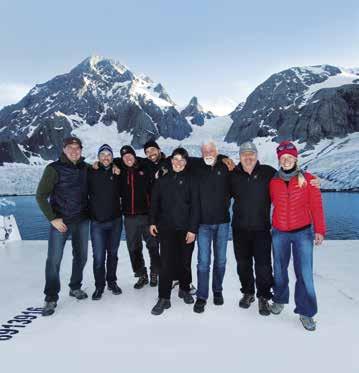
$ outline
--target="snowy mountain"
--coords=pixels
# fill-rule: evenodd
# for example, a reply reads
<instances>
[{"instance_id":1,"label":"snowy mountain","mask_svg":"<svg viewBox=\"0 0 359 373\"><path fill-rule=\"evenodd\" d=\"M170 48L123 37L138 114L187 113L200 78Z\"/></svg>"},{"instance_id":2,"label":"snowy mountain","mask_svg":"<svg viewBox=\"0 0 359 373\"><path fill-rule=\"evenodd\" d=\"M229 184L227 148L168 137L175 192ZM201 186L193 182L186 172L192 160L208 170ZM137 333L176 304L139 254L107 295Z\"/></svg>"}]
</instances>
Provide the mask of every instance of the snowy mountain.
<instances>
[{"instance_id":1,"label":"snowy mountain","mask_svg":"<svg viewBox=\"0 0 359 373\"><path fill-rule=\"evenodd\" d=\"M210 111L206 112L203 107L199 104L198 99L198 98L194 96L190 101L188 105L181 111L181 115L182 115L187 118L188 121L192 124L201 126L204 125L206 119L211 119L215 117L215 115Z\"/></svg>"},{"instance_id":2,"label":"snowy mountain","mask_svg":"<svg viewBox=\"0 0 359 373\"><path fill-rule=\"evenodd\" d=\"M240 143L257 137L270 136L277 141L285 139L298 140L309 145L317 144L320 140L341 137L359 130L359 70L340 68L327 65L305 67L294 67L273 75L253 91L248 97L241 111L234 111L231 115L233 123L226 137L226 141Z\"/></svg>"},{"instance_id":3,"label":"snowy mountain","mask_svg":"<svg viewBox=\"0 0 359 373\"><path fill-rule=\"evenodd\" d=\"M126 133L130 135L132 145L137 148L141 147L148 139L161 137L168 138L173 138L181 140L189 136L192 130L191 126L184 117L177 110L173 101L160 83L156 83L146 76L137 76L126 67L116 61L99 57L89 57L68 73L58 76L43 84L36 85L19 103L5 107L0 112L0 162L18 162L29 163L32 156L39 156L44 159L55 159L61 149L62 139L83 126L88 126L92 127L103 126L115 128L117 133Z\"/></svg>"}]
</instances>

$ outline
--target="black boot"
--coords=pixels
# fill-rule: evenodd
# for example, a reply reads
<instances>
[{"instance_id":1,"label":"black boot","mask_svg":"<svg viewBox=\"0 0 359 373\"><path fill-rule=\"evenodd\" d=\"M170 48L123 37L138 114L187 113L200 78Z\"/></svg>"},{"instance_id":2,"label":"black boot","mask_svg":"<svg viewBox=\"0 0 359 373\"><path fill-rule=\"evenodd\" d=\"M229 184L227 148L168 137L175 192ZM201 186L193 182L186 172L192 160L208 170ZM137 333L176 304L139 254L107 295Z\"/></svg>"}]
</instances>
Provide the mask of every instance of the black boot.
<instances>
[{"instance_id":1,"label":"black boot","mask_svg":"<svg viewBox=\"0 0 359 373\"><path fill-rule=\"evenodd\" d=\"M45 303L42 312L42 316L49 316L55 313L55 309L57 306L57 302L55 301L45 301Z\"/></svg>"},{"instance_id":2,"label":"black boot","mask_svg":"<svg viewBox=\"0 0 359 373\"><path fill-rule=\"evenodd\" d=\"M270 306L267 299L263 297L259 297L258 300L259 314L263 316L268 316L272 313L271 312Z\"/></svg>"},{"instance_id":3,"label":"black boot","mask_svg":"<svg viewBox=\"0 0 359 373\"><path fill-rule=\"evenodd\" d=\"M255 299L254 295L250 294L244 294L240 301L239 302L239 307L244 308L246 309L250 307L251 303L252 303L256 300Z\"/></svg>"},{"instance_id":4,"label":"black boot","mask_svg":"<svg viewBox=\"0 0 359 373\"><path fill-rule=\"evenodd\" d=\"M205 309L206 301L202 299L198 298L197 299L194 305L193 310L196 313L203 313Z\"/></svg>"},{"instance_id":5,"label":"black boot","mask_svg":"<svg viewBox=\"0 0 359 373\"><path fill-rule=\"evenodd\" d=\"M118 283L114 282L112 283L108 283L108 290L109 290L115 295L117 295L122 294L122 290L121 289L117 284Z\"/></svg>"},{"instance_id":6,"label":"black boot","mask_svg":"<svg viewBox=\"0 0 359 373\"><path fill-rule=\"evenodd\" d=\"M223 292L215 292L213 295L213 299L214 305L223 305L224 303L224 299L222 293Z\"/></svg>"},{"instance_id":7,"label":"black boot","mask_svg":"<svg viewBox=\"0 0 359 373\"><path fill-rule=\"evenodd\" d=\"M186 304L193 304L194 302L194 301L193 297L189 291L185 291L180 289L179 290L178 294L179 298L183 299Z\"/></svg>"},{"instance_id":8,"label":"black boot","mask_svg":"<svg viewBox=\"0 0 359 373\"><path fill-rule=\"evenodd\" d=\"M162 314L165 309L169 309L171 306L170 300L169 299L159 298L157 303L156 304L152 309L151 313L154 315L158 315Z\"/></svg>"},{"instance_id":9,"label":"black boot","mask_svg":"<svg viewBox=\"0 0 359 373\"><path fill-rule=\"evenodd\" d=\"M149 280L148 282L148 276L146 272L145 274L141 275L138 280L136 284L134 286L135 289L139 289L143 288L146 284L148 284Z\"/></svg>"},{"instance_id":10,"label":"black boot","mask_svg":"<svg viewBox=\"0 0 359 373\"><path fill-rule=\"evenodd\" d=\"M93 294L92 295L92 300L100 300L102 296L103 292L103 288L96 288Z\"/></svg>"},{"instance_id":11,"label":"black boot","mask_svg":"<svg viewBox=\"0 0 359 373\"><path fill-rule=\"evenodd\" d=\"M158 284L158 274L153 272L151 272L150 275L150 286L152 287L156 287Z\"/></svg>"}]
</instances>

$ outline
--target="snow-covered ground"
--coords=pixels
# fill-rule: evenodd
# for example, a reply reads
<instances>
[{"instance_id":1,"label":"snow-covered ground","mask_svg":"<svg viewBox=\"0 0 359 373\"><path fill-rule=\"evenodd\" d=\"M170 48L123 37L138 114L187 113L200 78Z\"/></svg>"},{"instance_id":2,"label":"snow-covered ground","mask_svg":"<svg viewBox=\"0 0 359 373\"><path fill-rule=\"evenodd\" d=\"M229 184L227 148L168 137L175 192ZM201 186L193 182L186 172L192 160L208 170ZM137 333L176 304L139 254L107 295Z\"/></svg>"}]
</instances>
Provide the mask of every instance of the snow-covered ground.
<instances>
[{"instance_id":1,"label":"snow-covered ground","mask_svg":"<svg viewBox=\"0 0 359 373\"><path fill-rule=\"evenodd\" d=\"M304 330L293 312L293 299L282 315L265 317L258 315L256 302L248 311L239 308L240 287L236 273L232 244L229 242L227 270L224 283L225 306L214 306L210 298L205 314L196 314L177 297L177 290L172 294L172 307L159 317L151 316L150 311L156 300L157 290L149 287L139 290L133 288L134 281L125 243L121 242L119 253L118 281L124 293L116 297L106 290L103 300L94 302L90 299L79 301L69 297L67 284L70 276L71 258L71 248L66 247L61 270L62 290L57 310L54 316L46 318L40 316L24 327L9 341L0 341L0 359L2 371L11 372L109 372L238 372L301 373L305 372L346 373L357 373L359 369L358 351L359 347L359 285L357 267L359 260L359 241L328 241L315 250L315 279L319 308L317 331L313 333ZM0 246L0 291L1 295L0 322L4 325L29 307L41 307L43 298L44 270L46 255L46 241L24 241L19 243L9 243L7 247ZM85 270L84 288L91 295L94 288L92 270L92 259L91 254ZM193 273L195 278L196 251L193 262ZM295 283L291 272L291 290Z\"/></svg>"},{"instance_id":2,"label":"snow-covered ground","mask_svg":"<svg viewBox=\"0 0 359 373\"><path fill-rule=\"evenodd\" d=\"M311 150L304 150L306 144L295 142L301 152L300 163L321 178L323 188L341 190L359 188L359 133L353 133L344 138L326 139L321 141ZM238 147L235 143L225 143L224 139L232 123L232 119L228 115L207 120L203 126L194 126L191 136L181 141L172 139L159 138L158 142L165 154L170 155L173 149L178 146L184 146L192 156L200 156L200 146L205 141L212 140L216 142L221 153L229 156L238 163L239 158ZM33 165L15 164L6 164L0 168L0 195L23 194L34 194L46 162L36 157ZM130 133L118 133L115 124L108 126L100 123L93 126L83 125L72 132L84 142L84 155L87 161L91 162L96 159L98 148L104 143L108 143L113 147L115 156L119 156L120 147L131 142L132 137ZM263 163L278 167L276 152L277 143L272 141L271 136L253 139L259 150L259 160ZM138 156L145 156L142 149L137 151Z\"/></svg>"}]
</instances>

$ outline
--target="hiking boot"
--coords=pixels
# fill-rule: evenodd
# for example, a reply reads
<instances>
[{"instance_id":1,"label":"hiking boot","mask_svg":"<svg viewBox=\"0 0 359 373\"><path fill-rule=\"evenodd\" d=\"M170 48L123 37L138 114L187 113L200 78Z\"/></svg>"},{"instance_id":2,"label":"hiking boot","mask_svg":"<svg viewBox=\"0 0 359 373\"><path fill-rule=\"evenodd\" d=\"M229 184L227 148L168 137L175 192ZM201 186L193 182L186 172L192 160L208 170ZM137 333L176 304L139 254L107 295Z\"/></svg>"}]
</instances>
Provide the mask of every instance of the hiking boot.
<instances>
[{"instance_id":1,"label":"hiking boot","mask_svg":"<svg viewBox=\"0 0 359 373\"><path fill-rule=\"evenodd\" d=\"M244 294L239 302L239 307L246 309L248 309L250 306L255 300L255 299L254 295L250 294Z\"/></svg>"},{"instance_id":2,"label":"hiking boot","mask_svg":"<svg viewBox=\"0 0 359 373\"><path fill-rule=\"evenodd\" d=\"M55 309L57 306L57 302L55 301L45 301L45 303L42 312L42 316L49 316L55 313Z\"/></svg>"},{"instance_id":3,"label":"hiking boot","mask_svg":"<svg viewBox=\"0 0 359 373\"><path fill-rule=\"evenodd\" d=\"M116 282L112 283L108 283L108 290L109 290L115 295L117 295L122 294L122 290L121 289L117 284Z\"/></svg>"},{"instance_id":4,"label":"hiking boot","mask_svg":"<svg viewBox=\"0 0 359 373\"><path fill-rule=\"evenodd\" d=\"M184 300L184 303L188 304L192 304L194 303L194 299L192 295L189 291L186 291L179 289L178 295L179 297L180 298Z\"/></svg>"},{"instance_id":5,"label":"hiking boot","mask_svg":"<svg viewBox=\"0 0 359 373\"><path fill-rule=\"evenodd\" d=\"M140 289L144 287L146 285L147 285L149 281L148 280L148 276L146 272L145 274L141 275L136 283L135 282L134 288L136 289Z\"/></svg>"},{"instance_id":6,"label":"hiking boot","mask_svg":"<svg viewBox=\"0 0 359 373\"><path fill-rule=\"evenodd\" d=\"M150 286L152 287L156 287L158 284L158 274L153 272L151 272L150 275Z\"/></svg>"},{"instance_id":7,"label":"hiking boot","mask_svg":"<svg viewBox=\"0 0 359 373\"><path fill-rule=\"evenodd\" d=\"M79 289L72 290L72 288L69 293L70 296L74 297L79 300L82 300L88 298L88 295L83 290Z\"/></svg>"},{"instance_id":8,"label":"hiking boot","mask_svg":"<svg viewBox=\"0 0 359 373\"><path fill-rule=\"evenodd\" d=\"M170 300L169 299L159 298L155 306L152 308L151 313L154 315L158 315L162 314L165 309L169 309L171 306Z\"/></svg>"},{"instance_id":9,"label":"hiking boot","mask_svg":"<svg viewBox=\"0 0 359 373\"><path fill-rule=\"evenodd\" d=\"M213 301L214 305L223 305L224 303L224 299L222 293L223 292L214 292L213 297Z\"/></svg>"},{"instance_id":10,"label":"hiking boot","mask_svg":"<svg viewBox=\"0 0 359 373\"><path fill-rule=\"evenodd\" d=\"M273 302L270 306L270 310L272 314L279 315L282 311L284 308L284 304L280 304L280 303Z\"/></svg>"},{"instance_id":11,"label":"hiking boot","mask_svg":"<svg viewBox=\"0 0 359 373\"><path fill-rule=\"evenodd\" d=\"M308 317L303 315L300 315L300 320L304 328L309 331L315 331L316 329L316 323L312 317Z\"/></svg>"},{"instance_id":12,"label":"hiking boot","mask_svg":"<svg viewBox=\"0 0 359 373\"><path fill-rule=\"evenodd\" d=\"M203 313L205 309L206 302L207 301L199 298L198 297L194 305L193 310L196 313Z\"/></svg>"},{"instance_id":13,"label":"hiking boot","mask_svg":"<svg viewBox=\"0 0 359 373\"><path fill-rule=\"evenodd\" d=\"M103 292L103 288L96 288L93 294L92 295L92 300L100 300L102 296Z\"/></svg>"},{"instance_id":14,"label":"hiking boot","mask_svg":"<svg viewBox=\"0 0 359 373\"><path fill-rule=\"evenodd\" d=\"M272 313L271 312L270 306L267 299L263 297L259 297L258 300L258 302L259 314L263 316L268 316Z\"/></svg>"}]
</instances>

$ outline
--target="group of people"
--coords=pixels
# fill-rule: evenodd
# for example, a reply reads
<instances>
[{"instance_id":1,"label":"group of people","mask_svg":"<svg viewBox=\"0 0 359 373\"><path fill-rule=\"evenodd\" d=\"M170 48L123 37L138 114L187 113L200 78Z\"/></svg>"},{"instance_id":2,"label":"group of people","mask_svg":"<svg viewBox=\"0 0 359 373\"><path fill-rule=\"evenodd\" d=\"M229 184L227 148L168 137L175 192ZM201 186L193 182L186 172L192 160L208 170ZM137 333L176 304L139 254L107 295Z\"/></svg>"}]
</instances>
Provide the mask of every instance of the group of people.
<instances>
[{"instance_id":1,"label":"group of people","mask_svg":"<svg viewBox=\"0 0 359 373\"><path fill-rule=\"evenodd\" d=\"M219 154L216 144L210 141L202 144L200 158L190 157L186 149L178 147L167 158L153 139L144 145L145 158L139 157L130 145L121 147L119 158L114 158L112 148L105 143L98 149L98 161L91 165L84 162L81 139L70 137L64 140L63 151L59 159L46 167L37 189L36 198L42 211L50 223L43 316L53 315L56 308L60 290L60 266L66 241L71 234L73 256L70 295L80 300L88 297L82 287L83 272L87 259L89 233L92 241L95 290L91 299L100 300L106 285L113 294L122 294L116 275L119 247L123 224L132 268L137 281L133 287L140 289L147 285L158 287L158 299L150 313L159 315L172 306L170 300L174 280L179 283L178 295L187 304L193 304L193 312L204 313L208 301L211 258L213 253L212 286L213 302L217 307L224 304L223 290L229 233L232 225L233 244L242 295L238 306L247 309L258 297L258 310L261 315L279 314L289 301L288 267L292 255L296 277L295 294L295 311L306 330L315 330L316 324L313 317L318 311L313 279L313 245L322 243L325 233L324 213L318 179L300 168L298 161L298 150L292 142L284 141L276 148L280 169L260 164L255 143L245 142L239 148L240 163L236 165L225 155ZM198 248L197 269L197 287L194 298L192 280L192 258L196 239ZM148 273L143 254L143 240L149 252L150 266ZM233 198L232 220L229 212Z\"/></svg>"}]
</instances>

